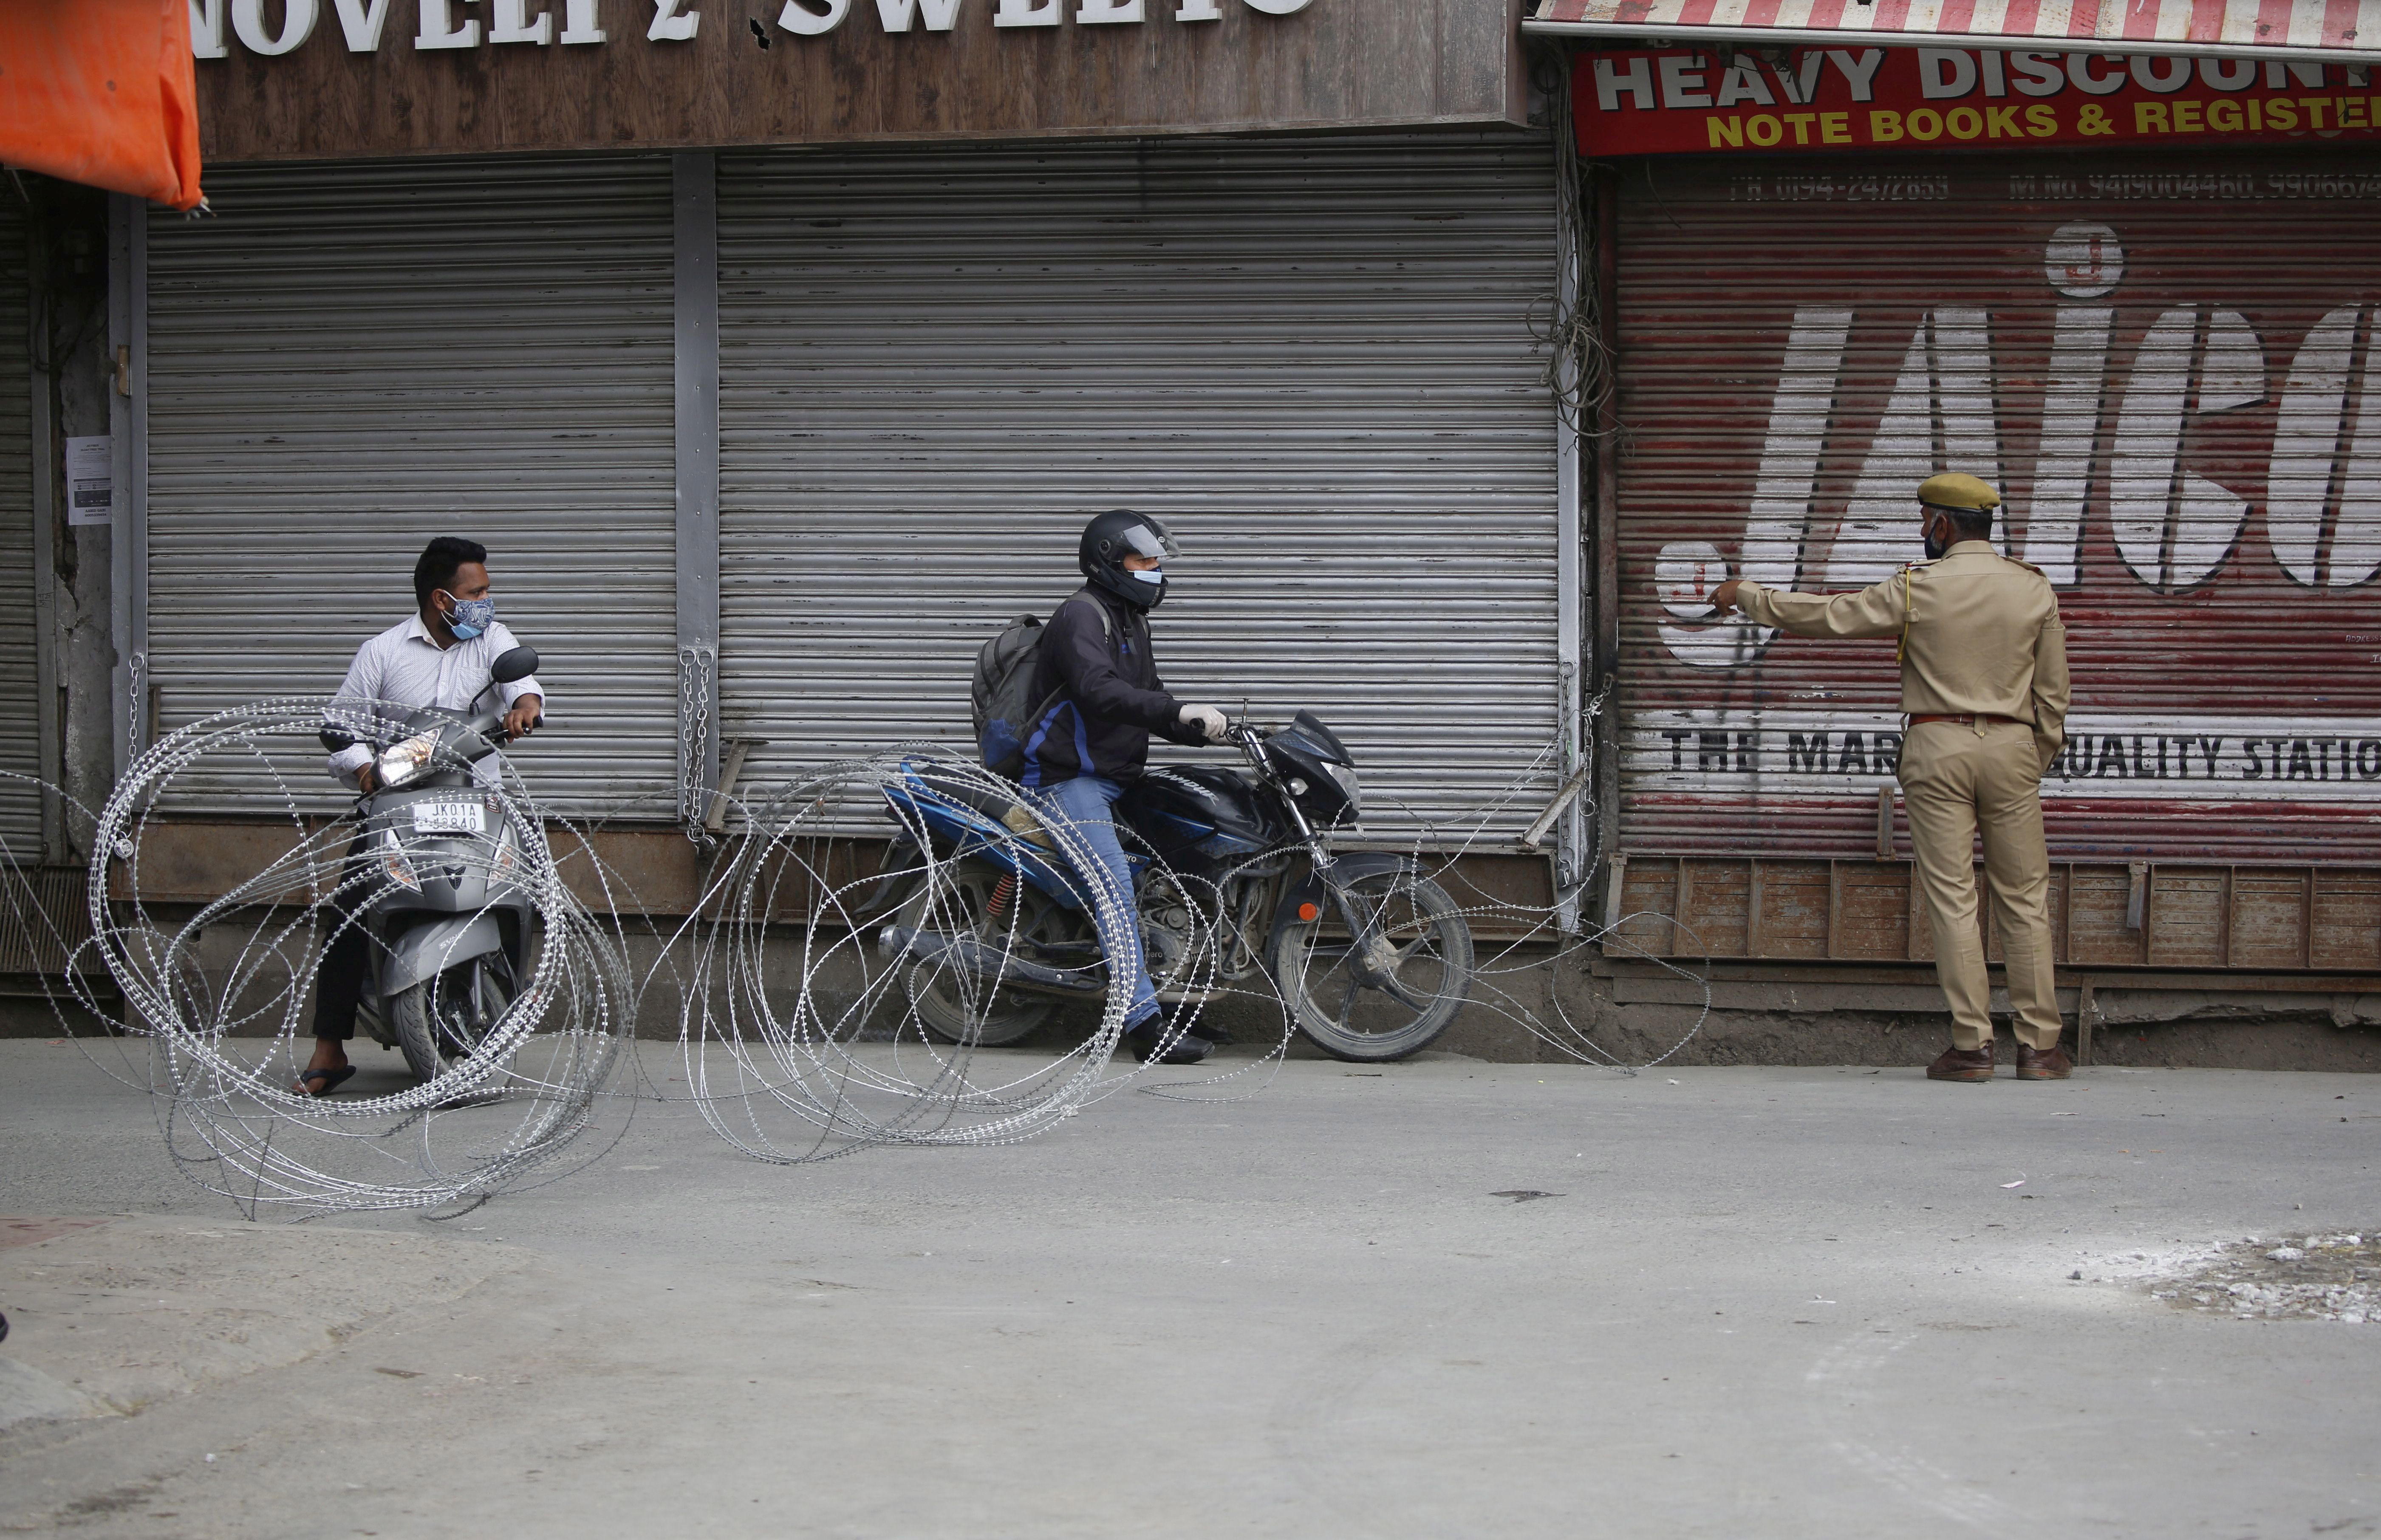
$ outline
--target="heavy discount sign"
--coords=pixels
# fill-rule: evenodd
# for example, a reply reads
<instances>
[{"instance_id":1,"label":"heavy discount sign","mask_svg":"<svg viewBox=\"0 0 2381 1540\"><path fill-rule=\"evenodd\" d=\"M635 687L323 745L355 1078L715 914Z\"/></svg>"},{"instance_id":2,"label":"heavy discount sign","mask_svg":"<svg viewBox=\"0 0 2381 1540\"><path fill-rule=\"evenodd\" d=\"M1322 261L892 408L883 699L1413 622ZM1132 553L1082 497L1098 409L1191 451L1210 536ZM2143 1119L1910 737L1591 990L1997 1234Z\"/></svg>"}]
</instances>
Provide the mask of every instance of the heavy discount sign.
<instances>
[{"instance_id":1,"label":"heavy discount sign","mask_svg":"<svg viewBox=\"0 0 2381 1540\"><path fill-rule=\"evenodd\" d=\"M1921 48L1809 48L1754 52L1630 51L1584 56L1575 73L1575 119L1581 153L1596 156L2065 145L2121 146L2296 141L2370 141L2381 135L2381 92L2365 66L2053 52Z\"/></svg>"}]
</instances>

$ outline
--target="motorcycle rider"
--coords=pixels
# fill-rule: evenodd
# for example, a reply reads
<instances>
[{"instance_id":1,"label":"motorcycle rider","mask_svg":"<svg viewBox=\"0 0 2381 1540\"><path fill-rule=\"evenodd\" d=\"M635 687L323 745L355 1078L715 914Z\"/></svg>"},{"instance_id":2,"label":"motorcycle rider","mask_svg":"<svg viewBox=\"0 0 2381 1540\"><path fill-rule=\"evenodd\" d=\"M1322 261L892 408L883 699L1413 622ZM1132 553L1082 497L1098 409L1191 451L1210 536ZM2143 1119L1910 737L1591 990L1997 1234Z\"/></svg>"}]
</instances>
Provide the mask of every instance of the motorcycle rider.
<instances>
[{"instance_id":1,"label":"motorcycle rider","mask_svg":"<svg viewBox=\"0 0 2381 1540\"><path fill-rule=\"evenodd\" d=\"M1162 562L1180 550L1164 525L1146 514L1118 508L1090 520L1080 540L1079 565L1087 583L1055 612L1039 643L1032 698L1056 701L1028 732L1021 781L1041 810L1073 825L1105 870L1084 874L1119 899L1101 906L1101 939L1114 981L1131 980L1132 998L1126 1019L1126 1040L1142 1062L1196 1064L1213 1052L1214 1043L1178 1029L1164 1015L1148 973L1137 921L1117 927L1105 922L1116 911L1138 917L1130 872L1112 817L1125 784L1142 776L1152 733L1183 744L1220 741L1228 727L1224 713L1211 706L1181 703L1166 691L1154 664L1148 617L1168 592Z\"/></svg>"},{"instance_id":2,"label":"motorcycle rider","mask_svg":"<svg viewBox=\"0 0 2381 1540\"><path fill-rule=\"evenodd\" d=\"M367 798L377 789L370 739L392 739L407 714L425 708L472 711L492 691L499 691L507 709L502 729L516 742L535 731L543 713L543 689L533 676L502 686L489 682L495 659L519 644L507 627L495 619L484 545L453 536L431 540L413 568L417 613L360 645L325 718L329 725L353 734L359 741L330 755L329 772ZM295 1089L305 1095L326 1095L355 1073L344 1049L353 1034L370 956L369 937L355 915L373 896L365 885L350 883L333 902L336 933L318 961L315 978L314 1051ZM477 775L491 783L498 773L498 757L481 760ZM349 875L364 840L360 835L341 866Z\"/></svg>"}]
</instances>

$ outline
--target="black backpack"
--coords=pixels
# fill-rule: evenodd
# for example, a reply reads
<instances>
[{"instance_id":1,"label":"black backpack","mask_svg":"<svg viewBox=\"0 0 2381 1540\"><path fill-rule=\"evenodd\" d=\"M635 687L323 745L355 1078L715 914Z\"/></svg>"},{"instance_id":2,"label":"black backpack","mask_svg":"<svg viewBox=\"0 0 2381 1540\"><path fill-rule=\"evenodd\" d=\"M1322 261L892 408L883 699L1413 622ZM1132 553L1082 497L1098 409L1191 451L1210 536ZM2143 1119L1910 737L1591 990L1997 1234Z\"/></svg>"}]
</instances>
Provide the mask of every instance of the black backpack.
<instances>
[{"instance_id":1,"label":"black backpack","mask_svg":"<svg viewBox=\"0 0 2381 1540\"><path fill-rule=\"evenodd\" d=\"M1030 614L1011 622L979 651L971 688L971 722L983 764L995 774L1014 779L1023 769L1026 742L1035 725L1063 695L1063 690L1038 699L1032 695L1044 623ZM1093 602L1105 634L1114 637L1105 606Z\"/></svg>"}]
</instances>

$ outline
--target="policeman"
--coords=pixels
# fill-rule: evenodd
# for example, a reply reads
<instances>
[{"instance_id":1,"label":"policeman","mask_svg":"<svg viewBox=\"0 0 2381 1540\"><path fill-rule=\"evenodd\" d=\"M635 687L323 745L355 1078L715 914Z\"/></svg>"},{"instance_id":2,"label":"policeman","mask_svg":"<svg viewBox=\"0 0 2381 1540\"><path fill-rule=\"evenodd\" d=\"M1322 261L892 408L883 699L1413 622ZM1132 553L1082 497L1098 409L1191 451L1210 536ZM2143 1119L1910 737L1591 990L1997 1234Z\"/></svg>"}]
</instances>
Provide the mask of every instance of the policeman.
<instances>
[{"instance_id":1,"label":"policeman","mask_svg":"<svg viewBox=\"0 0 2381 1540\"><path fill-rule=\"evenodd\" d=\"M1972 849L1979 830L2014 1015L2020 1080L2065 1079L2072 1069L2060 1040L2047 904L2048 868L2039 797L2039 777L2059 752L2070 692L2063 631L2052 586L2039 568L1998 556L1989 540L1998 493L1976 477L1950 472L1927 479L1918 490L1927 560L1863 591L1832 597L1769 591L1746 579L1721 583L1708 597L1722 611L1738 608L1760 624L1812 637L1900 637L1901 704L1909 718L1899 769L1909 815L1916 868L1931 917L1938 977L1953 1014L1953 1045L1927 1069L1930 1079L1982 1082L1994 1075L1994 1033L1988 1013L1989 987L1977 919Z\"/></svg>"}]
</instances>

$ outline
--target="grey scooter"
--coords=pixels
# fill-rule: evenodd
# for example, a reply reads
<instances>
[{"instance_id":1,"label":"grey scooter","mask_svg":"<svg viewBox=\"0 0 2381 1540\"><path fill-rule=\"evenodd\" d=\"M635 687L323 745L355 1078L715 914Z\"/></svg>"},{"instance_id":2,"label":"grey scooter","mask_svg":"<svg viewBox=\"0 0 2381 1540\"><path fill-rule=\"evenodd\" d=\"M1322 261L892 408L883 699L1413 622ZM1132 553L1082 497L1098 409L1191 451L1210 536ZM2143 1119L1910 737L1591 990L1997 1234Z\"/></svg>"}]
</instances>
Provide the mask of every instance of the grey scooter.
<instances>
[{"instance_id":1,"label":"grey scooter","mask_svg":"<svg viewBox=\"0 0 2381 1540\"><path fill-rule=\"evenodd\" d=\"M359 1021L383 1046L400 1048L415 1076L426 1082L474 1050L498 1021L526 979L533 908L521 886L536 852L506 810L505 801L475 784L472 768L507 740L501 703L475 715L433 707L415 712L403 723L403 736L385 745L374 741L376 789L357 805L364 828L343 880L369 887L354 921L369 936L367 974ZM533 674L540 661L533 648L517 647L497 657L490 673L493 684L510 683ZM325 747L336 752L360 739L332 724L320 734Z\"/></svg>"}]
</instances>

